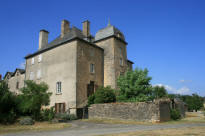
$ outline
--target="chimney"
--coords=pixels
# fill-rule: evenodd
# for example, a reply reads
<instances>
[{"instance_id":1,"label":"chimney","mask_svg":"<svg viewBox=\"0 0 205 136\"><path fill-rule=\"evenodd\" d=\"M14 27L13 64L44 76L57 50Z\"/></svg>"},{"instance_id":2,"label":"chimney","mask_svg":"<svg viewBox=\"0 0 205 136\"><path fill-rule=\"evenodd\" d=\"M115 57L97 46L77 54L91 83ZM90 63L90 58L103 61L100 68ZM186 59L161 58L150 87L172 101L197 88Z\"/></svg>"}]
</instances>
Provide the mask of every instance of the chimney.
<instances>
[{"instance_id":1,"label":"chimney","mask_svg":"<svg viewBox=\"0 0 205 136\"><path fill-rule=\"evenodd\" d=\"M48 36L49 32L45 30L40 30L39 37L39 49L44 48L48 43Z\"/></svg>"},{"instance_id":2,"label":"chimney","mask_svg":"<svg viewBox=\"0 0 205 136\"><path fill-rule=\"evenodd\" d=\"M87 20L83 22L83 32L84 36L89 37L90 35L90 22Z\"/></svg>"},{"instance_id":3,"label":"chimney","mask_svg":"<svg viewBox=\"0 0 205 136\"><path fill-rule=\"evenodd\" d=\"M2 79L2 75L0 73L0 82Z\"/></svg>"},{"instance_id":4,"label":"chimney","mask_svg":"<svg viewBox=\"0 0 205 136\"><path fill-rule=\"evenodd\" d=\"M61 25L61 38L63 38L67 32L68 33L70 30L70 22L66 20L62 20Z\"/></svg>"}]
</instances>

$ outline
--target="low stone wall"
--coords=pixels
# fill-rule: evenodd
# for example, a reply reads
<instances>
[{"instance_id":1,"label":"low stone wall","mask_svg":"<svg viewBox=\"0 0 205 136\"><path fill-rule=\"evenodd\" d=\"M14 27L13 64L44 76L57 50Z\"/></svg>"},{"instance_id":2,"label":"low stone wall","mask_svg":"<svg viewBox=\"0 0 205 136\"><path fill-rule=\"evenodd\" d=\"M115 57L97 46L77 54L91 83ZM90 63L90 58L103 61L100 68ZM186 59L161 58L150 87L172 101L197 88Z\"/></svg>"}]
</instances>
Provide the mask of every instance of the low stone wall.
<instances>
[{"instance_id":1,"label":"low stone wall","mask_svg":"<svg viewBox=\"0 0 205 136\"><path fill-rule=\"evenodd\" d=\"M88 117L91 118L100 118L119 119L129 119L133 120L142 121L159 122L166 121L170 120L170 101L168 100L156 100L158 101L151 102L147 102L127 103L114 103L98 104L94 104L89 107L88 112Z\"/></svg>"}]
</instances>

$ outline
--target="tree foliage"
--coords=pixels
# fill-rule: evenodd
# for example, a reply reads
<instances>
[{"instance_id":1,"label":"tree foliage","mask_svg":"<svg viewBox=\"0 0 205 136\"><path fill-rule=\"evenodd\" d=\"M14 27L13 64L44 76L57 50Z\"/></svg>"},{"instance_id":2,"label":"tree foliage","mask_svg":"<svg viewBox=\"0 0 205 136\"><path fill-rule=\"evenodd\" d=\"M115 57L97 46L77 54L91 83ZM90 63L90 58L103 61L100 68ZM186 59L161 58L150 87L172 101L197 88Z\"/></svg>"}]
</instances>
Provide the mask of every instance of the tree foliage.
<instances>
[{"instance_id":1,"label":"tree foliage","mask_svg":"<svg viewBox=\"0 0 205 136\"><path fill-rule=\"evenodd\" d=\"M27 115L31 115L35 120L39 120L40 119L40 115L41 107L43 106L47 106L49 104L50 100L51 93L47 92L48 88L48 85L44 83L37 84L33 81L28 80L26 81L25 82L25 88L24 86L21 90L22 94L19 96L21 101L22 101L19 106L20 110L25 114Z\"/></svg>"},{"instance_id":2,"label":"tree foliage","mask_svg":"<svg viewBox=\"0 0 205 136\"><path fill-rule=\"evenodd\" d=\"M196 111L200 110L203 106L204 99L202 98L204 97L200 97L200 96L196 94L192 94L191 96L189 95L183 95L179 97L188 105L188 110L191 111L195 110Z\"/></svg>"},{"instance_id":3,"label":"tree foliage","mask_svg":"<svg viewBox=\"0 0 205 136\"><path fill-rule=\"evenodd\" d=\"M152 87L150 83L150 82L152 78L148 76L148 71L149 70L145 69L144 70L136 68L134 71L128 71L123 75L118 78L117 83L119 89L117 99L119 101L146 101L151 99L152 97Z\"/></svg>"},{"instance_id":4,"label":"tree foliage","mask_svg":"<svg viewBox=\"0 0 205 136\"><path fill-rule=\"evenodd\" d=\"M167 91L164 86L154 86L153 89L153 93L152 91L153 95L153 98L158 99L159 98L166 97L168 95Z\"/></svg>"},{"instance_id":5,"label":"tree foliage","mask_svg":"<svg viewBox=\"0 0 205 136\"><path fill-rule=\"evenodd\" d=\"M110 86L106 86L108 87L99 87L94 94L89 97L88 100L88 105L102 103L107 103L114 102L116 101L116 97L113 88L112 90Z\"/></svg>"},{"instance_id":6,"label":"tree foliage","mask_svg":"<svg viewBox=\"0 0 205 136\"><path fill-rule=\"evenodd\" d=\"M0 123L4 123L5 124L9 123L13 123L15 120L17 116L16 113L17 109L16 96L11 92L9 90L7 83L3 81L0 81Z\"/></svg>"}]
</instances>

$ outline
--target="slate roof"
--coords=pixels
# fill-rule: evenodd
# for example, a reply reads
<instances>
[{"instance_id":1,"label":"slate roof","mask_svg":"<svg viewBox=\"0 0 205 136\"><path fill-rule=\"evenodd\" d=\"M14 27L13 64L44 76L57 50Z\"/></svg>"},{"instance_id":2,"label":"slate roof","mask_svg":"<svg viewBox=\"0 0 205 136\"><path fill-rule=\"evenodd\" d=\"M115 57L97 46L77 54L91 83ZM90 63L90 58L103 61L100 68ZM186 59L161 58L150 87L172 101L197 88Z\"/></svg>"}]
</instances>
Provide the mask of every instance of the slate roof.
<instances>
[{"instance_id":1,"label":"slate roof","mask_svg":"<svg viewBox=\"0 0 205 136\"><path fill-rule=\"evenodd\" d=\"M25 58L28 58L37 54L53 48L64 43L72 40L77 38L91 43L89 40L89 38L85 37L80 29L77 28L73 26L74 27L70 28L70 32L66 34L65 35L62 39L59 35L56 39L55 39L49 43L43 48L32 54L27 55ZM103 49L99 47L94 44L92 44L92 45L101 49ZM93 36L91 35L90 37L92 41Z\"/></svg>"},{"instance_id":2,"label":"slate roof","mask_svg":"<svg viewBox=\"0 0 205 136\"><path fill-rule=\"evenodd\" d=\"M16 68L16 69L13 74L14 76L17 70L21 73L19 74L24 74L25 72L25 70L23 69Z\"/></svg>"},{"instance_id":3,"label":"slate roof","mask_svg":"<svg viewBox=\"0 0 205 136\"><path fill-rule=\"evenodd\" d=\"M13 72L9 72L9 70L6 74L5 73L4 80L9 73L11 76L11 77L14 76L17 70L21 73L19 74L24 74L25 72L25 70L23 69L15 68L17 69Z\"/></svg>"},{"instance_id":4,"label":"slate roof","mask_svg":"<svg viewBox=\"0 0 205 136\"><path fill-rule=\"evenodd\" d=\"M120 34L120 40L121 38L124 42L125 40L123 33L119 30L119 29L114 26L109 24L108 26L104 28L99 30L96 34L95 37L95 41L96 41L107 38L107 37L114 36L119 37L118 35Z\"/></svg>"},{"instance_id":5,"label":"slate roof","mask_svg":"<svg viewBox=\"0 0 205 136\"><path fill-rule=\"evenodd\" d=\"M13 73L14 72L9 72L9 71L5 74L4 78L5 80L5 78L9 73L12 77Z\"/></svg>"}]
</instances>

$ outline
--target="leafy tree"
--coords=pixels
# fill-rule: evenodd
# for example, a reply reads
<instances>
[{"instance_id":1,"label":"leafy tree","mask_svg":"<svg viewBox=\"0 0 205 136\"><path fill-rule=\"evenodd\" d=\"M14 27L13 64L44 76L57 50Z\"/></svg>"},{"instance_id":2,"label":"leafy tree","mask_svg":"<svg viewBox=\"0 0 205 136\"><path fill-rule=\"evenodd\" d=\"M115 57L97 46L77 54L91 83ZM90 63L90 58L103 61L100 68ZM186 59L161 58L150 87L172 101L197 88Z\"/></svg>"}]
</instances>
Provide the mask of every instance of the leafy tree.
<instances>
[{"instance_id":1,"label":"leafy tree","mask_svg":"<svg viewBox=\"0 0 205 136\"><path fill-rule=\"evenodd\" d=\"M118 78L117 83L119 90L117 98L118 101L146 101L151 99L152 90L152 86L151 86L150 82L152 78L148 76L148 71L149 70L145 69L144 70L136 68L134 71L128 71L123 75Z\"/></svg>"},{"instance_id":2,"label":"leafy tree","mask_svg":"<svg viewBox=\"0 0 205 136\"><path fill-rule=\"evenodd\" d=\"M167 91L164 86L154 86L153 89L153 97L156 99L164 97L168 95Z\"/></svg>"},{"instance_id":3,"label":"leafy tree","mask_svg":"<svg viewBox=\"0 0 205 136\"><path fill-rule=\"evenodd\" d=\"M197 111L203 107L203 103L204 101L203 97L200 96L196 94L188 95L171 94L170 94L167 96L172 99L176 98L180 98L182 101L186 103L188 107L188 111L193 111L193 110Z\"/></svg>"},{"instance_id":4,"label":"leafy tree","mask_svg":"<svg viewBox=\"0 0 205 136\"><path fill-rule=\"evenodd\" d=\"M116 97L113 88L112 90L110 86L107 87L99 87L93 95L89 96L88 101L88 105L102 103L107 103L114 102L116 101Z\"/></svg>"},{"instance_id":5,"label":"leafy tree","mask_svg":"<svg viewBox=\"0 0 205 136\"><path fill-rule=\"evenodd\" d=\"M22 94L19 96L21 100L19 107L22 112L27 115L31 115L35 120L39 120L40 119L40 115L41 107L43 106L47 106L49 104L50 100L51 93L47 92L48 88L48 85L44 83L37 84L33 81L27 80L25 83L26 87L23 87L21 90Z\"/></svg>"},{"instance_id":6,"label":"leafy tree","mask_svg":"<svg viewBox=\"0 0 205 136\"><path fill-rule=\"evenodd\" d=\"M3 81L0 81L0 123L4 123L5 124L9 123L13 123L15 120L17 116L16 112L17 108L16 97L11 91L10 93L7 83Z\"/></svg>"}]
</instances>

